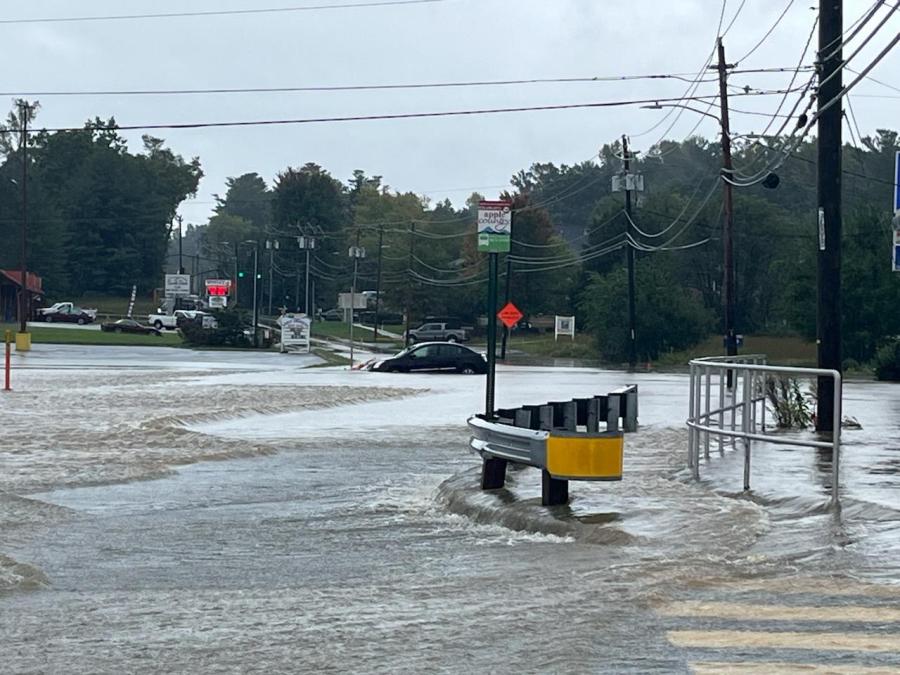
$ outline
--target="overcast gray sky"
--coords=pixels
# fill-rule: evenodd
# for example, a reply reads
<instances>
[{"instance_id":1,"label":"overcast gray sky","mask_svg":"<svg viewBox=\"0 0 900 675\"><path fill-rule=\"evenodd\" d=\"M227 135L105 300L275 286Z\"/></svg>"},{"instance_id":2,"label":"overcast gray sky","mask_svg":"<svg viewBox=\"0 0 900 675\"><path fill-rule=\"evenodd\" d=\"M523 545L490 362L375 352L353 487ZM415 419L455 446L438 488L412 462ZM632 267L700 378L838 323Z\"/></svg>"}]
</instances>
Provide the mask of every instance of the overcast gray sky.
<instances>
[{"instance_id":1,"label":"overcast gray sky","mask_svg":"<svg viewBox=\"0 0 900 675\"><path fill-rule=\"evenodd\" d=\"M215 88L412 83L698 72L713 48L723 0L442 0L423 4L238 15L56 23L0 23L5 64L0 90L9 94L28 91ZM197 197L180 208L187 222L204 223L226 178L255 170L270 184L278 170L315 161L343 181L357 168L381 176L394 189L462 202L473 189L494 196L515 172L541 160L569 164L592 158L599 146L627 133L636 149L645 150L660 138L674 117L647 133L666 112L633 107L547 111L461 117L255 127L157 131L174 151L186 157L199 156L205 173ZM679 81L649 80L414 90L166 96L42 96L38 127L81 126L87 118L114 116L121 125L365 115L547 105L680 96L687 85ZM816 0L726 0L725 26L743 3L743 7L724 39L729 61L738 60L758 42L790 3L783 20L759 49L739 65L743 68L796 66L814 20ZM159 0L101 1L30 0L26 3L4 3L0 20L346 4L354 0ZM865 81L850 99L864 135L878 128L900 128L900 92ZM900 18L894 17L851 64L861 69L898 32ZM733 75L733 84L771 89L787 85L790 75ZM900 55L892 53L872 73L877 78L899 87ZM779 97L735 99L732 105L743 110L775 112ZM731 126L737 132L762 131L767 119L736 113ZM683 139L700 118L686 111L666 135ZM872 6L873 0L845 0L846 27ZM703 119L698 132L712 136L716 123ZM702 84L698 93L717 93L716 83ZM139 143L140 131L126 136Z\"/></svg>"}]
</instances>

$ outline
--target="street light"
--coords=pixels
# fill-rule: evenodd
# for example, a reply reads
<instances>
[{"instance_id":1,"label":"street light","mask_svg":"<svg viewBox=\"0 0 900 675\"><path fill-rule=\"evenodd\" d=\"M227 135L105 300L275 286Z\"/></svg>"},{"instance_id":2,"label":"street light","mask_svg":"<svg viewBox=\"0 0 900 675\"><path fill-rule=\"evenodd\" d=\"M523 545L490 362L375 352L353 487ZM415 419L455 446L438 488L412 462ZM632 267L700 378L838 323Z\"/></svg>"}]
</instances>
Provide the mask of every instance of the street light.
<instances>
[{"instance_id":1,"label":"street light","mask_svg":"<svg viewBox=\"0 0 900 675\"><path fill-rule=\"evenodd\" d=\"M353 318L355 307L355 293L359 260L366 257L365 248L358 246L351 246L348 251L349 257L353 258L353 272L350 299L350 311L349 315L350 319L350 369L353 370L354 356L354 344L353 340L354 334L354 327Z\"/></svg>"},{"instance_id":2,"label":"street light","mask_svg":"<svg viewBox=\"0 0 900 675\"><path fill-rule=\"evenodd\" d=\"M251 244L254 246L253 253L253 301L252 305L253 325L253 345L255 349L259 346L258 339L258 262L259 242L256 240L243 240L240 244Z\"/></svg>"}]
</instances>

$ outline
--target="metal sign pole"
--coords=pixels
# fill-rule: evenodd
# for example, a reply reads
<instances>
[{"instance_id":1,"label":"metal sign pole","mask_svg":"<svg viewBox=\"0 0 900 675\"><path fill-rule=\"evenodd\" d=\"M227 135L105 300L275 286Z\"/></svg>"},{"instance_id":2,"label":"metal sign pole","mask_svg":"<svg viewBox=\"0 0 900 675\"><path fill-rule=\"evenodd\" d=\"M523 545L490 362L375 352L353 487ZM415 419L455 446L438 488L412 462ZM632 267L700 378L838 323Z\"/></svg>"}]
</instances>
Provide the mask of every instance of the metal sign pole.
<instances>
[{"instance_id":1,"label":"metal sign pole","mask_svg":"<svg viewBox=\"0 0 900 675\"><path fill-rule=\"evenodd\" d=\"M485 416L489 419L493 418L495 397L496 342L496 320L498 287L498 254L492 251L489 255L489 277L487 317L488 321L487 330L487 358L488 364L486 390Z\"/></svg>"}]
</instances>

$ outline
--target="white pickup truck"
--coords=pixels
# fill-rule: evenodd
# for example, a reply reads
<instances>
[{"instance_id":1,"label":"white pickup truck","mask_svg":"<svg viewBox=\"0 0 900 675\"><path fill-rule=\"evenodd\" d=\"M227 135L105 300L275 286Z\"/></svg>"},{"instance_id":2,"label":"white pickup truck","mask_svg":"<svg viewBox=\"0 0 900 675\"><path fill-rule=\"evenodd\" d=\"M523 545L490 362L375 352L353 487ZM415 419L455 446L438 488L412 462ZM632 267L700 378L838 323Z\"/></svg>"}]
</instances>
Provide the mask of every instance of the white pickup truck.
<instances>
[{"instance_id":1,"label":"white pickup truck","mask_svg":"<svg viewBox=\"0 0 900 675\"><path fill-rule=\"evenodd\" d=\"M166 314L161 312L148 315L148 324L153 326L159 330L175 330L178 326L179 320L187 320L192 321L201 318L205 327L215 327L215 320L213 316L205 312L197 310L175 310L173 314ZM209 317L208 319L203 317Z\"/></svg>"}]
</instances>

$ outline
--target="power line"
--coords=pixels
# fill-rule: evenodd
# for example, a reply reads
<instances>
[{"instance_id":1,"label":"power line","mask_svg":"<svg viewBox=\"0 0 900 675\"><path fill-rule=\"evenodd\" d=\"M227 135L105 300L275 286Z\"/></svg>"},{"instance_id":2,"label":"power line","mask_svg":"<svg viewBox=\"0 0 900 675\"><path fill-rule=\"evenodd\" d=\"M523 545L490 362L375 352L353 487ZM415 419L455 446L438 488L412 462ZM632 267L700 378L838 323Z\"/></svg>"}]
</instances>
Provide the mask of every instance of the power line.
<instances>
[{"instance_id":1,"label":"power line","mask_svg":"<svg viewBox=\"0 0 900 675\"><path fill-rule=\"evenodd\" d=\"M68 127L46 128L40 132L116 131L143 130L164 130L264 126L269 126L385 120L467 116L506 113L623 107L648 104L679 102L684 100L701 101L716 100L716 95L704 95L677 99L661 98L641 99L533 106L426 112L305 118L208 122L160 123L121 125L92 125L88 127ZM779 95L783 94L785 90L760 90L735 95L745 97ZM20 131L18 129L6 128L6 132Z\"/></svg>"},{"instance_id":2,"label":"power line","mask_svg":"<svg viewBox=\"0 0 900 675\"><path fill-rule=\"evenodd\" d=\"M73 17L49 17L0 20L0 24L72 23L81 22L132 20L199 17L286 13L297 12L399 6L442 3L449 0L375 0L371 1L340 4L327 4L270 8L262 8L231 10L218 10L183 12L155 13L120 15L104 15Z\"/></svg>"},{"instance_id":3,"label":"power line","mask_svg":"<svg viewBox=\"0 0 900 675\"><path fill-rule=\"evenodd\" d=\"M778 27L796 0L788 0L788 2L784 9L774 23L758 42L742 57L735 62L738 63L747 59L761 47Z\"/></svg>"},{"instance_id":4,"label":"power line","mask_svg":"<svg viewBox=\"0 0 900 675\"><path fill-rule=\"evenodd\" d=\"M0 92L0 96L24 97L129 96L159 96L274 93L406 90L444 88L486 87L540 84L605 83L651 80L676 80L688 82L691 74L679 73L594 76L581 76L487 80L436 82L339 85L307 85L260 87L240 87L161 89L127 89L7 91ZM749 74L783 73L791 69L775 67L741 70L734 73ZM714 78L703 81L714 82Z\"/></svg>"}]
</instances>

